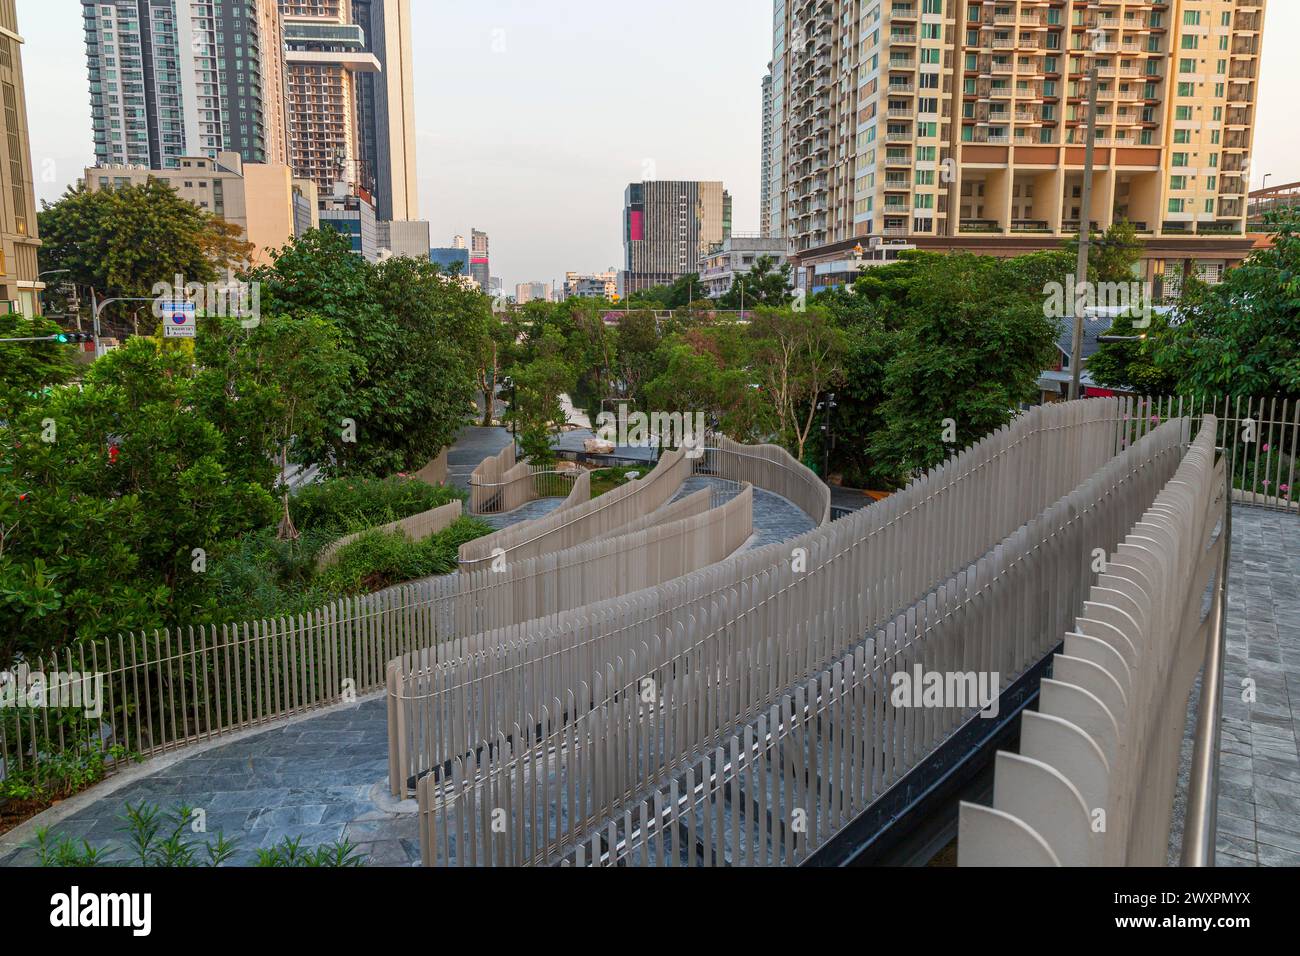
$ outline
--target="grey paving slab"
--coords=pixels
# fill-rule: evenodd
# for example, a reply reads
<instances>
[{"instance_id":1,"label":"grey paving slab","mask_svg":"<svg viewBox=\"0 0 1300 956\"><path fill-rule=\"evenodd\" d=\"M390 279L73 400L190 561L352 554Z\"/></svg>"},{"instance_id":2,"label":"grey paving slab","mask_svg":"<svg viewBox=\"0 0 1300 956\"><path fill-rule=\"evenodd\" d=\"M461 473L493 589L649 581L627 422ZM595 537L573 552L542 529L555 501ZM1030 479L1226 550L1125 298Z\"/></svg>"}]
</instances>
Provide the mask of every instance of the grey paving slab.
<instances>
[{"instance_id":1,"label":"grey paving slab","mask_svg":"<svg viewBox=\"0 0 1300 956\"><path fill-rule=\"evenodd\" d=\"M376 849L370 865L411 865L418 859L418 823L409 804L392 805L386 798L387 750L385 702L380 698L257 734L179 761L89 805L52 828L55 835L88 840L94 847L109 848L123 841L121 816L127 804L154 803L169 811L183 804L206 811L209 838L220 832L239 845L233 865L253 864L258 849L270 848L286 838L298 839L304 849L344 838ZM36 855L25 848L0 861L0 865L32 865Z\"/></svg>"},{"instance_id":2,"label":"grey paving slab","mask_svg":"<svg viewBox=\"0 0 1300 956\"><path fill-rule=\"evenodd\" d=\"M1224 707L1220 756L1218 865L1300 866L1300 598L1300 517L1248 506L1236 506L1233 513L1232 562L1230 572Z\"/></svg>"}]
</instances>

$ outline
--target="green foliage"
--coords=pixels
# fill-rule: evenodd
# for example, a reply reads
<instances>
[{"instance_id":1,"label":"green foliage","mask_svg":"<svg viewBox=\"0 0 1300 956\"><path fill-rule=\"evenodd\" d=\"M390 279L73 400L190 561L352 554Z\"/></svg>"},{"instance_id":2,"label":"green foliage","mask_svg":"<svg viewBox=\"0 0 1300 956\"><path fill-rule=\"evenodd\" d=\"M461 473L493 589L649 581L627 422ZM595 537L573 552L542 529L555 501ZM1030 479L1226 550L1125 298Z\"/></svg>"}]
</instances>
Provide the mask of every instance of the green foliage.
<instances>
[{"instance_id":1,"label":"green foliage","mask_svg":"<svg viewBox=\"0 0 1300 956\"><path fill-rule=\"evenodd\" d=\"M258 849L257 867L294 868L358 868L366 865L366 858L350 841L342 840L312 848L302 848L300 838L286 838L268 850Z\"/></svg>"},{"instance_id":2,"label":"green foliage","mask_svg":"<svg viewBox=\"0 0 1300 956\"><path fill-rule=\"evenodd\" d=\"M155 283L173 283L177 274L187 281L208 282L217 278L218 272L243 262L251 250L236 228L180 197L168 184L152 179L145 185L90 191L83 186L70 189L55 204L44 204L38 217L43 268L68 270L64 280L96 289L100 296L152 296Z\"/></svg>"},{"instance_id":3,"label":"green foliage","mask_svg":"<svg viewBox=\"0 0 1300 956\"><path fill-rule=\"evenodd\" d=\"M0 419L5 418L16 407L20 407L27 395L65 382L73 376L72 355L75 347L51 342L22 343L1 341L5 339L40 337L56 334L63 331L58 324L44 317L30 317L15 313L0 313Z\"/></svg>"},{"instance_id":4,"label":"green foliage","mask_svg":"<svg viewBox=\"0 0 1300 956\"><path fill-rule=\"evenodd\" d=\"M1135 280L1134 268L1141 259L1143 244L1133 224L1125 220L1115 222L1102 233L1093 235L1089 245L1089 276L1092 282L1106 282L1127 283ZM1077 238L1065 243L1068 254L1077 260L1079 242Z\"/></svg>"},{"instance_id":5,"label":"green foliage","mask_svg":"<svg viewBox=\"0 0 1300 956\"><path fill-rule=\"evenodd\" d=\"M1179 376L1175 370L1157 364L1156 340L1168 332L1168 321L1165 316L1152 314L1149 327L1138 327L1134 322L1142 322L1141 318L1127 315L1116 318L1107 334L1122 337L1148 336L1141 341L1103 343L1087 361L1087 369L1095 383L1104 387L1134 392L1144 395L1172 395L1178 393L1180 387Z\"/></svg>"},{"instance_id":6,"label":"green foliage","mask_svg":"<svg viewBox=\"0 0 1300 956\"><path fill-rule=\"evenodd\" d=\"M449 573L456 570L460 545L493 532L491 526L475 518L461 518L443 531L421 541L413 541L402 532L368 531L340 550L333 563L319 574L320 585L332 594L343 595L370 593L398 584Z\"/></svg>"},{"instance_id":7,"label":"green foliage","mask_svg":"<svg viewBox=\"0 0 1300 956\"><path fill-rule=\"evenodd\" d=\"M480 347L489 303L487 297L450 280L431 263L402 256L375 265L352 253L345 239L333 229L314 230L277 253L273 265L254 270L250 279L262 282L262 309L297 319L316 317L335 327L342 347L354 357L340 397L325 406L326 433L302 439L303 456L334 474L381 476L421 467L451 442L471 412ZM355 422L356 441L349 441L343 422Z\"/></svg>"},{"instance_id":8,"label":"green foliage","mask_svg":"<svg viewBox=\"0 0 1300 956\"><path fill-rule=\"evenodd\" d=\"M40 867L70 867L133 866L147 868L215 868L230 862L239 848L237 841L227 839L221 831L213 838L202 840L195 837L196 810L183 804L170 811L163 811L158 805L144 802L134 805L128 802L122 815L126 859L113 859L112 852L94 848L84 839L79 846L66 836L56 836L47 828L38 829L33 846ZM350 841L342 840L308 849L301 846L301 838L285 838L273 848L257 850L257 867L363 867L367 859Z\"/></svg>"},{"instance_id":9,"label":"green foliage","mask_svg":"<svg viewBox=\"0 0 1300 956\"><path fill-rule=\"evenodd\" d=\"M1300 393L1300 220L1274 217L1271 222L1274 246L1254 253L1244 264L1227 272L1218 285L1210 286L1190 280L1168 326L1153 336L1156 366L1177 379L1181 394L1297 397Z\"/></svg>"},{"instance_id":10,"label":"green foliage","mask_svg":"<svg viewBox=\"0 0 1300 956\"><path fill-rule=\"evenodd\" d=\"M748 274L737 276L730 290L717 301L717 308L725 310L746 310L758 306L778 307L789 304L793 299L791 274L792 268L789 263L783 263L779 268L771 256L764 255L757 258Z\"/></svg>"},{"instance_id":11,"label":"green foliage","mask_svg":"<svg viewBox=\"0 0 1300 956\"><path fill-rule=\"evenodd\" d=\"M20 767L15 753L0 753L6 764L6 776L0 782L0 798L43 803L64 799L89 787L104 777L111 763L136 758L119 745L103 748L99 735L98 719L86 717L81 710L64 708L47 708L38 711L29 707L0 707L0 736L13 747L21 739L27 750L44 755L38 760L27 759Z\"/></svg>"},{"instance_id":12,"label":"green foliage","mask_svg":"<svg viewBox=\"0 0 1300 956\"><path fill-rule=\"evenodd\" d=\"M630 475L635 474L643 477L650 466L628 466L593 470L591 474L591 497L595 498L628 483L632 479Z\"/></svg>"},{"instance_id":13,"label":"green foliage","mask_svg":"<svg viewBox=\"0 0 1300 956\"><path fill-rule=\"evenodd\" d=\"M32 401L2 427L0 449L0 659L12 660L17 652L39 657L76 639L162 627L186 614L203 585L192 569L193 549L217 550L223 543L269 523L275 508L266 488L226 471L226 445L216 426L196 412L193 372L178 354L161 352L153 340L135 339L90 367L83 388L61 388Z\"/></svg>"},{"instance_id":14,"label":"green foliage","mask_svg":"<svg viewBox=\"0 0 1300 956\"><path fill-rule=\"evenodd\" d=\"M396 521L440 507L463 497L457 489L447 486L435 486L422 481L396 476L382 480L361 478L332 479L305 486L292 496L290 504L295 524L305 531L324 531L339 536Z\"/></svg>"}]
</instances>

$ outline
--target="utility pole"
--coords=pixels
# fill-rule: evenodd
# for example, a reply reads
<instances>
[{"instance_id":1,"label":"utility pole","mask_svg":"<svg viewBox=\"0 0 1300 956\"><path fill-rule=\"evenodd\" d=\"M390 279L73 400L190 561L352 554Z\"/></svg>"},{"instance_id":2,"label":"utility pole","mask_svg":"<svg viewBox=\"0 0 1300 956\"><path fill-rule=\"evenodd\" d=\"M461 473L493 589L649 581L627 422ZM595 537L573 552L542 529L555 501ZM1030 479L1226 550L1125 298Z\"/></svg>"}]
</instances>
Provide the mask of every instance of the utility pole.
<instances>
[{"instance_id":1,"label":"utility pole","mask_svg":"<svg viewBox=\"0 0 1300 956\"><path fill-rule=\"evenodd\" d=\"M1098 61L1096 55L1103 41L1104 31L1097 29L1092 46L1093 56L1088 73L1089 91L1087 113L1087 137L1085 151L1085 163L1081 195L1079 246L1075 277L1073 330L1071 356L1071 379L1068 395L1070 401L1080 398L1085 312L1091 226L1090 210L1095 154L1095 141L1098 89Z\"/></svg>"}]
</instances>

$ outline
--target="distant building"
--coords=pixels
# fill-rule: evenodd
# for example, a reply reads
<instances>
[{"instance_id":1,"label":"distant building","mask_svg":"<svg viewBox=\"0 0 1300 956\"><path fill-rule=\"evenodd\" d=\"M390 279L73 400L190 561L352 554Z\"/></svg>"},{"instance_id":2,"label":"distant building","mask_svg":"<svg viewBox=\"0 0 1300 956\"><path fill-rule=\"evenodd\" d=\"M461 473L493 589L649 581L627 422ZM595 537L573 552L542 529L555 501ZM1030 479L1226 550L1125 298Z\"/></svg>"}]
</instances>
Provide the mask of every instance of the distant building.
<instances>
[{"instance_id":1,"label":"distant building","mask_svg":"<svg viewBox=\"0 0 1300 956\"><path fill-rule=\"evenodd\" d=\"M491 292L490 253L489 237L487 233L472 229L471 238L470 276L478 283L480 288L486 292Z\"/></svg>"},{"instance_id":2,"label":"distant building","mask_svg":"<svg viewBox=\"0 0 1300 956\"><path fill-rule=\"evenodd\" d=\"M11 303L10 307L26 315L40 314L39 293L44 287L39 279L37 252L39 245L21 51L23 42L18 31L15 2L0 2L0 90L3 94L4 109L0 111L0 169L4 170L6 190L0 201L0 285L4 299Z\"/></svg>"},{"instance_id":3,"label":"distant building","mask_svg":"<svg viewBox=\"0 0 1300 956\"><path fill-rule=\"evenodd\" d=\"M370 172L370 186L376 200L376 211L381 220L397 222L412 220L419 215L416 158L411 10L410 0L351 0L353 21L363 29L368 49L378 60L380 72L358 72L354 74L358 116L358 150L364 168ZM295 5L301 6L301 0L294 0Z\"/></svg>"},{"instance_id":4,"label":"distant building","mask_svg":"<svg viewBox=\"0 0 1300 956\"><path fill-rule=\"evenodd\" d=\"M729 292L736 278L749 273L758 259L766 256L773 260L774 268L778 268L787 261L784 239L733 234L712 247L700 258L698 268L703 296L718 298Z\"/></svg>"},{"instance_id":5,"label":"distant building","mask_svg":"<svg viewBox=\"0 0 1300 956\"><path fill-rule=\"evenodd\" d=\"M283 164L289 161L282 20L275 0L82 0L96 164L134 165L152 169L175 168L183 156L216 159L219 152L234 151L249 163Z\"/></svg>"},{"instance_id":6,"label":"distant building","mask_svg":"<svg viewBox=\"0 0 1300 956\"><path fill-rule=\"evenodd\" d=\"M348 195L336 191L335 195L321 198L319 202L320 224L322 228L329 227L337 230L349 239L353 252L364 257L367 261L374 262L379 260L378 230L375 208L367 195Z\"/></svg>"},{"instance_id":7,"label":"distant building","mask_svg":"<svg viewBox=\"0 0 1300 956\"><path fill-rule=\"evenodd\" d=\"M426 221L399 221L389 222L379 221L377 225L377 240L380 250L388 250L394 257L407 257L421 259L428 256L430 239L430 224Z\"/></svg>"},{"instance_id":8,"label":"distant building","mask_svg":"<svg viewBox=\"0 0 1300 956\"><path fill-rule=\"evenodd\" d=\"M454 270L460 275L471 279L469 250L462 246L434 248L429 249L429 257L431 261L445 271Z\"/></svg>"},{"instance_id":9,"label":"distant building","mask_svg":"<svg viewBox=\"0 0 1300 956\"><path fill-rule=\"evenodd\" d=\"M696 270L700 256L730 234L731 198L720 181L647 181L629 184L625 192L623 219L625 262L619 281L620 291L625 294L669 283Z\"/></svg>"},{"instance_id":10,"label":"distant building","mask_svg":"<svg viewBox=\"0 0 1300 956\"><path fill-rule=\"evenodd\" d=\"M571 272L567 272L563 288L564 298L602 298L612 301L618 293L618 271L612 268L607 272L588 275Z\"/></svg>"},{"instance_id":11,"label":"distant building","mask_svg":"<svg viewBox=\"0 0 1300 956\"><path fill-rule=\"evenodd\" d=\"M89 190L142 185L153 179L167 183L181 198L239 228L254 247L252 265L270 262L270 253L319 223L315 184L293 179L288 165L243 163L238 152L222 150L216 159L200 156L177 156L175 168L150 169L133 166L106 166L90 167L84 170L84 182Z\"/></svg>"},{"instance_id":12,"label":"distant building","mask_svg":"<svg viewBox=\"0 0 1300 956\"><path fill-rule=\"evenodd\" d=\"M760 236L769 237L773 234L771 202L772 193L771 182L771 171L774 127L773 98L773 83L772 64L769 62L767 71L762 80L762 126L760 168Z\"/></svg>"},{"instance_id":13,"label":"distant building","mask_svg":"<svg viewBox=\"0 0 1300 956\"><path fill-rule=\"evenodd\" d=\"M540 282L519 283L516 287L515 300L517 304L525 304L532 301L551 302L553 288L552 283Z\"/></svg>"}]
</instances>

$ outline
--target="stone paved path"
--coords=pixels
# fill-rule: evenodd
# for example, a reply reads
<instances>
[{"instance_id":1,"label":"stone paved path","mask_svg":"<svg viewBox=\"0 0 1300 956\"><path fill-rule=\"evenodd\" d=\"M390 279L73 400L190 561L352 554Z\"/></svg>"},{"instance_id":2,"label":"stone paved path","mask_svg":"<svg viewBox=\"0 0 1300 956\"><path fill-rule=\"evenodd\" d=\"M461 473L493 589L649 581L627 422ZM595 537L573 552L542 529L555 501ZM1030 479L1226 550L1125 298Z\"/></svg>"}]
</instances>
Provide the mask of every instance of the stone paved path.
<instances>
[{"instance_id":1,"label":"stone paved path","mask_svg":"<svg viewBox=\"0 0 1300 956\"><path fill-rule=\"evenodd\" d=\"M1220 775L1217 854L1218 866L1300 866L1300 660L1300 517L1237 505L1234 514ZM1253 704L1243 701L1243 681L1250 679L1257 687Z\"/></svg>"},{"instance_id":2,"label":"stone paved path","mask_svg":"<svg viewBox=\"0 0 1300 956\"><path fill-rule=\"evenodd\" d=\"M258 848L268 848L286 838L299 838L304 848L347 838L369 857L370 865L409 866L418 861L418 824L413 800L395 804L387 794L387 745L385 701L373 699L249 736L185 758L97 800L52 827L53 832L105 848L121 845L120 816L126 804L154 803L166 810L184 804L206 810L208 834L214 838L218 831L239 843L234 866L255 863ZM812 522L794 505L777 495L755 491L755 537L749 546L788 538L811 528ZM16 849L0 836L0 865L30 865L36 857L30 849ZM518 521L551 510L561 501L536 502L498 520ZM712 478L689 479L683 495L711 484ZM483 440L493 441L478 428L479 458Z\"/></svg>"}]
</instances>

